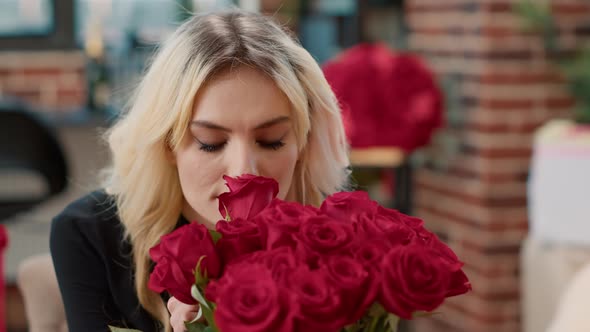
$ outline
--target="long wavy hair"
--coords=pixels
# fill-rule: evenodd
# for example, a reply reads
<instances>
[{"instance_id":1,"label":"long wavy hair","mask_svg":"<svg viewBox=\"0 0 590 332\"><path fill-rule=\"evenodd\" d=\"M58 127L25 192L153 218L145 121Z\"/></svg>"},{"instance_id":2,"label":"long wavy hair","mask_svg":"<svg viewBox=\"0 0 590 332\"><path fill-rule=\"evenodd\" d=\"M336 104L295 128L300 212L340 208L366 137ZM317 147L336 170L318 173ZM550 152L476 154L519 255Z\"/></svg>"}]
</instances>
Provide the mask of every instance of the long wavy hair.
<instances>
[{"instance_id":1,"label":"long wavy hair","mask_svg":"<svg viewBox=\"0 0 590 332\"><path fill-rule=\"evenodd\" d=\"M184 200L175 166L169 161L169 151L177 148L188 129L192 114L195 97L200 89L218 73L231 66L247 65L269 76L290 100L299 155L289 196L304 204L319 205L323 197L348 186L348 165L347 146L338 103L319 66L310 54L288 33L270 18L262 15L232 10L225 12L196 15L180 26L157 52L136 91L127 112L105 135L113 157L112 164L106 171L105 188L116 200L119 216L125 227L126 235L133 245L133 260L135 272L135 288L141 305L165 326L165 331L171 331L167 309L160 296L147 288L150 270L149 249L158 243L161 236L173 230L181 213Z\"/></svg>"}]
</instances>

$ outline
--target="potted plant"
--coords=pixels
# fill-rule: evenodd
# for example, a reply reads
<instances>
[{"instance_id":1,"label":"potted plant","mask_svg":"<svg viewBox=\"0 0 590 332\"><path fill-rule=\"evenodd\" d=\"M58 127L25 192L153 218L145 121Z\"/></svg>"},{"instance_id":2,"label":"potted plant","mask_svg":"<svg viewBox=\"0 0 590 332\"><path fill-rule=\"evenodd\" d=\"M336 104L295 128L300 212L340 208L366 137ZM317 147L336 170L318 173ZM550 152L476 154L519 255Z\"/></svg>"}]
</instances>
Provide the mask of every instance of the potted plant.
<instances>
[{"instance_id":1,"label":"potted plant","mask_svg":"<svg viewBox=\"0 0 590 332\"><path fill-rule=\"evenodd\" d=\"M563 76L568 86L569 91L576 101L576 107L574 113L574 121L590 130L590 47L586 46L581 46L574 49L567 50L560 46L558 41L559 31L551 10L550 4L546 3L541 4L530 0L525 0L516 3L514 7L517 14L523 18L523 22L526 30L539 33L543 39L546 56L557 68ZM583 28L590 29L590 17L588 23L577 28Z\"/></svg>"}]
</instances>

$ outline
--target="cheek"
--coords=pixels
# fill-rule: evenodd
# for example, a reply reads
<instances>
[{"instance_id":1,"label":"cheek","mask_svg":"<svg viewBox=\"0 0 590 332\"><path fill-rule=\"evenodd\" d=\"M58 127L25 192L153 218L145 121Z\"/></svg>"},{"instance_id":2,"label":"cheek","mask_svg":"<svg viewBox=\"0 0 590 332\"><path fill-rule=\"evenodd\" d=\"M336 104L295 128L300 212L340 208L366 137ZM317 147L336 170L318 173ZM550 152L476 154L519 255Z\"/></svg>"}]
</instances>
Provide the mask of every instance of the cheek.
<instances>
[{"instance_id":1,"label":"cheek","mask_svg":"<svg viewBox=\"0 0 590 332\"><path fill-rule=\"evenodd\" d=\"M284 200L289 190L293 180L293 175L298 156L297 147L287 147L277 155L268 160L261 175L273 178L279 182L279 189L280 189L278 197Z\"/></svg>"},{"instance_id":2,"label":"cheek","mask_svg":"<svg viewBox=\"0 0 590 332\"><path fill-rule=\"evenodd\" d=\"M176 157L176 163L180 182L184 196L190 202L205 199L208 194L208 191L203 189L212 187L209 182L218 177L218 176L214 174L216 172L215 165L218 163L206 163L202 155L199 151L195 151L190 148L187 148L177 152Z\"/></svg>"}]
</instances>

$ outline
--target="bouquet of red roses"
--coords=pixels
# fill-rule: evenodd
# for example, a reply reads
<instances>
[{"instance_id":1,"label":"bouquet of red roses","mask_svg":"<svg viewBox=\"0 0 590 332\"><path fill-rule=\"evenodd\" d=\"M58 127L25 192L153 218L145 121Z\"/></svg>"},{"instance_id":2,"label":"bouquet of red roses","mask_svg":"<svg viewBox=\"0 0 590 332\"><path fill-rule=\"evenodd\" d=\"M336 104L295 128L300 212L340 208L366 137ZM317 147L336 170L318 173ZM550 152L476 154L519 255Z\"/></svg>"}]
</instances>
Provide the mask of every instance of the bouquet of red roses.
<instances>
[{"instance_id":1,"label":"bouquet of red roses","mask_svg":"<svg viewBox=\"0 0 590 332\"><path fill-rule=\"evenodd\" d=\"M218 222L214 231L198 223L190 223L163 237L158 245L151 249L150 254L156 264L149 281L149 287L156 292L166 291L184 303L200 305L199 318L187 324L189 331L281 331L285 332L306 331L395 331L399 318L410 319L415 313L432 311L441 305L446 298L468 292L471 286L456 255L432 233L425 229L421 220L378 205L364 192L341 192L328 196L319 209L277 199L278 183L271 179L249 175L236 178L224 177L230 191L219 196L219 211L225 219Z\"/></svg>"}]
</instances>

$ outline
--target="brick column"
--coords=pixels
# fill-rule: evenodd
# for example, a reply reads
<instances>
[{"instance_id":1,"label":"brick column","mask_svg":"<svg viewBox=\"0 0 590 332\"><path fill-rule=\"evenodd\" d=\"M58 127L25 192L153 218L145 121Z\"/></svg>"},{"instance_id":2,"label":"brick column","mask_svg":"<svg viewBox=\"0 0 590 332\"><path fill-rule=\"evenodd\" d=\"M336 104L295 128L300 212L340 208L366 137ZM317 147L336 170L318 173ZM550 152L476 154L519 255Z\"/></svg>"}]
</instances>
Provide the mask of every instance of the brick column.
<instances>
[{"instance_id":1,"label":"brick column","mask_svg":"<svg viewBox=\"0 0 590 332\"><path fill-rule=\"evenodd\" d=\"M87 92L85 73L86 60L84 54L80 51L5 51L0 53L0 98L16 98L34 106L36 110L50 112L66 112L79 109L85 105Z\"/></svg>"},{"instance_id":2,"label":"brick column","mask_svg":"<svg viewBox=\"0 0 590 332\"><path fill-rule=\"evenodd\" d=\"M549 119L557 117L571 117L574 102L567 92L563 80L546 59L540 38L532 33L522 32L522 21L512 10L513 0L406 0L406 19L410 28L409 47L423 56L442 81L451 81L448 124L433 144L438 160L418 169L415 176L415 214L425 219L429 228L441 235L465 262L465 270L473 284L473 292L468 295L451 299L433 317L417 319L415 331L520 332L519 267L519 250L528 227L526 184L532 145L532 134L537 127ZM558 18L561 33L560 42L564 45L574 45L584 32L578 28L581 22L590 20L590 3L583 0L554 0L551 5ZM450 148L440 149L440 141L456 142Z\"/></svg>"}]
</instances>

